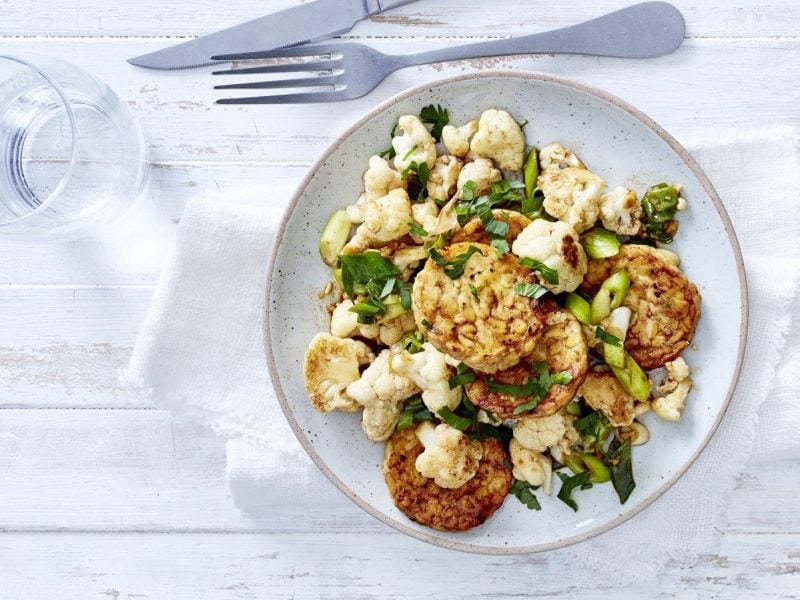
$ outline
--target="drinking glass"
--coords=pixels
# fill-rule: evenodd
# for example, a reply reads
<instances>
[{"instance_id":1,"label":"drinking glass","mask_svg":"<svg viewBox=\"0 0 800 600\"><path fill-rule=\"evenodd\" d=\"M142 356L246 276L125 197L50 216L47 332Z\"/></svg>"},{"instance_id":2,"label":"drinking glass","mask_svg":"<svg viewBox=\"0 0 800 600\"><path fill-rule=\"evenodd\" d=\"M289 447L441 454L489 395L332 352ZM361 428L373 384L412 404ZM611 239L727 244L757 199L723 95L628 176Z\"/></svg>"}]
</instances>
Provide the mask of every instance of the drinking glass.
<instances>
[{"instance_id":1,"label":"drinking glass","mask_svg":"<svg viewBox=\"0 0 800 600\"><path fill-rule=\"evenodd\" d=\"M77 237L119 219L132 209L143 190L149 170L146 146L140 126L126 105L107 85L77 67L50 57L32 55L24 57L0 55L0 238L34 239L60 239Z\"/></svg>"}]
</instances>

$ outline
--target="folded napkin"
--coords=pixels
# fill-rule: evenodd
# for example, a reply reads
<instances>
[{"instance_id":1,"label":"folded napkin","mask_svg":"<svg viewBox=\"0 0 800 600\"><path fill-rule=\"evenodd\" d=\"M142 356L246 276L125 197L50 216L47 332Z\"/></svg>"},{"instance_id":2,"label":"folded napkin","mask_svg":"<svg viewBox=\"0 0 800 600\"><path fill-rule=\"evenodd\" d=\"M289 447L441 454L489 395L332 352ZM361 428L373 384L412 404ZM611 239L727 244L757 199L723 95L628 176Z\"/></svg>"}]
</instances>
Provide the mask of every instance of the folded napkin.
<instances>
[{"instance_id":1,"label":"folded napkin","mask_svg":"<svg viewBox=\"0 0 800 600\"><path fill-rule=\"evenodd\" d=\"M564 565L578 565L577 577L593 564L619 583L652 580L670 559L687 562L712 549L717 534L724 525L726 502L756 440L754 456L764 460L800 456L800 412L793 386L800 369L800 316L796 304L800 263L793 238L800 229L796 197L800 184L798 137L793 130L776 129L771 131L743 132L690 144L691 150L715 184L734 222L743 250L750 291L750 331L744 367L729 412L706 450L680 481L650 507L626 523L592 540L561 550ZM166 265L125 376L129 384L148 392L156 404L203 424L227 439L228 478L235 501L243 509L293 502L303 497L320 476L300 447L283 418L268 379L261 336L267 259L275 226L275 210L241 205L262 192L242 190L230 195L190 201L181 222L174 250ZM314 485L314 494L334 494L332 485ZM614 556L618 572L609 573L609 556Z\"/></svg>"}]
</instances>

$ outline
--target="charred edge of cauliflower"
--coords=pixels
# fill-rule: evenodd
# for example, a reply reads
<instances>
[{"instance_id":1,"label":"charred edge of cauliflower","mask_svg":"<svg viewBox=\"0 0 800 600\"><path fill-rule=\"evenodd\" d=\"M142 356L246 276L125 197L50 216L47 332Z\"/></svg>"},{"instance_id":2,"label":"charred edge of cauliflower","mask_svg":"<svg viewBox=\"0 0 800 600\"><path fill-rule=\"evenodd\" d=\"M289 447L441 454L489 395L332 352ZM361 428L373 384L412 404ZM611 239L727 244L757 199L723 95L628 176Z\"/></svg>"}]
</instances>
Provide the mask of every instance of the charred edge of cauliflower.
<instances>
[{"instance_id":1,"label":"charred edge of cauliflower","mask_svg":"<svg viewBox=\"0 0 800 600\"><path fill-rule=\"evenodd\" d=\"M370 362L375 357L367 345L359 341L341 338L323 332L316 335L311 341L304 357L304 381L312 406L321 413L336 410L351 412L358 410L360 404L345 390L360 377L360 367Z\"/></svg>"},{"instance_id":2,"label":"charred edge of cauliflower","mask_svg":"<svg viewBox=\"0 0 800 600\"><path fill-rule=\"evenodd\" d=\"M464 162L458 158L450 155L444 155L437 158L432 169L431 169L427 183L427 191L430 198L442 202L446 202L456 193L458 178Z\"/></svg>"},{"instance_id":3,"label":"charred edge of cauliflower","mask_svg":"<svg viewBox=\"0 0 800 600\"><path fill-rule=\"evenodd\" d=\"M594 226L599 215L599 206L600 198L607 186L603 179L587 170L571 167L559 170L548 169L541 172L538 179L538 184L545 197L543 205L548 214L573 226L578 233L585 231Z\"/></svg>"},{"instance_id":4,"label":"charred edge of cauliflower","mask_svg":"<svg viewBox=\"0 0 800 600\"><path fill-rule=\"evenodd\" d=\"M587 270L587 259L578 235L572 226L560 221L550 222L540 218L531 223L521 232L512 245L512 252L520 258L530 258L541 262L558 273L558 284L552 284L539 276L540 283L555 294L574 291L580 285Z\"/></svg>"},{"instance_id":5,"label":"charred edge of cauliflower","mask_svg":"<svg viewBox=\"0 0 800 600\"><path fill-rule=\"evenodd\" d=\"M438 485L444 488L453 489L461 487L476 475L483 452L482 444L478 441L472 440L462 432L444 423L435 426L427 421L420 424L416 431L416 435L424 447L424 451L416 458L415 465L420 474L433 480Z\"/></svg>"},{"instance_id":6,"label":"charred edge of cauliflower","mask_svg":"<svg viewBox=\"0 0 800 600\"><path fill-rule=\"evenodd\" d=\"M692 381L690 377L690 369L682 357L679 357L673 361L666 363L667 377L657 389L659 393L665 395L654 398L651 404L651 408L656 415L665 420L675 422L680 420L682 411L685 405L685 400L692 387Z\"/></svg>"},{"instance_id":7,"label":"charred edge of cauliflower","mask_svg":"<svg viewBox=\"0 0 800 600\"><path fill-rule=\"evenodd\" d=\"M602 195L600 202L600 217L604 228L621 235L635 236L641 231L643 210L635 192L620 186Z\"/></svg>"},{"instance_id":8,"label":"charred edge of cauliflower","mask_svg":"<svg viewBox=\"0 0 800 600\"><path fill-rule=\"evenodd\" d=\"M557 170L571 167L581 169L586 169L585 165L577 155L566 149L560 143L552 143L542 148L539 152L539 165L541 170Z\"/></svg>"},{"instance_id":9,"label":"charred edge of cauliflower","mask_svg":"<svg viewBox=\"0 0 800 600\"><path fill-rule=\"evenodd\" d=\"M502 173L499 169L495 168L491 159L485 158L478 158L473 161L466 163L461 170L458 178L456 195L453 197L459 200L463 198L463 190L464 186L469 180L475 184L474 193L476 197L490 192L492 183L499 182L502 178Z\"/></svg>"}]
</instances>

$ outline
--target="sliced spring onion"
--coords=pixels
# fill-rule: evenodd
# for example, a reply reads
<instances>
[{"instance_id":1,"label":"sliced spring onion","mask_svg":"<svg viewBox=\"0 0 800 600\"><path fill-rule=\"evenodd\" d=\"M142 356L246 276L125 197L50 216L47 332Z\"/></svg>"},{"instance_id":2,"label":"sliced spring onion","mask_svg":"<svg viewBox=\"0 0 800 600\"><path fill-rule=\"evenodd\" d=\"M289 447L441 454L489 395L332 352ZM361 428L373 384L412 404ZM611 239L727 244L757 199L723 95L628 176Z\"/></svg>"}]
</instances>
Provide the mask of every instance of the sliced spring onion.
<instances>
[{"instance_id":1,"label":"sliced spring onion","mask_svg":"<svg viewBox=\"0 0 800 600\"><path fill-rule=\"evenodd\" d=\"M339 286L341 288L343 288L342 273L342 268L338 268L333 271L333 275L336 282Z\"/></svg>"},{"instance_id":2,"label":"sliced spring onion","mask_svg":"<svg viewBox=\"0 0 800 600\"><path fill-rule=\"evenodd\" d=\"M477 375L469 369L469 367L463 363L460 363L457 367L455 376L451 377L448 382L449 384L449 388L452 390L461 385L473 382L477 379Z\"/></svg>"},{"instance_id":3,"label":"sliced spring onion","mask_svg":"<svg viewBox=\"0 0 800 600\"><path fill-rule=\"evenodd\" d=\"M573 400L566 407L566 412L574 416L581 417L582 413L580 405L578 402Z\"/></svg>"},{"instance_id":4,"label":"sliced spring onion","mask_svg":"<svg viewBox=\"0 0 800 600\"><path fill-rule=\"evenodd\" d=\"M319 250L324 262L331 267L336 266L339 259L339 255L346 244L350 235L352 227L352 223L344 210L337 210L332 214L324 228L320 239Z\"/></svg>"},{"instance_id":5,"label":"sliced spring onion","mask_svg":"<svg viewBox=\"0 0 800 600\"><path fill-rule=\"evenodd\" d=\"M575 292L571 292L567 294L565 304L566 308L571 311L573 315L577 318L579 322L586 325L590 324L591 316L591 306L589 302Z\"/></svg>"},{"instance_id":6,"label":"sliced spring onion","mask_svg":"<svg viewBox=\"0 0 800 600\"><path fill-rule=\"evenodd\" d=\"M399 301L398 302L386 304L385 312L380 316L380 322L384 322L392 320L406 313L407 311L402 305Z\"/></svg>"},{"instance_id":7,"label":"sliced spring onion","mask_svg":"<svg viewBox=\"0 0 800 600\"><path fill-rule=\"evenodd\" d=\"M581 239L582 246L589 257L597 259L605 258L617 255L621 244L615 234L604 229L596 228L583 235Z\"/></svg>"},{"instance_id":8,"label":"sliced spring onion","mask_svg":"<svg viewBox=\"0 0 800 600\"><path fill-rule=\"evenodd\" d=\"M581 457L590 474L590 481L593 483L605 483L611 479L611 474L609 469L603 462L603 461L592 454L582 453Z\"/></svg>"},{"instance_id":9,"label":"sliced spring onion","mask_svg":"<svg viewBox=\"0 0 800 600\"><path fill-rule=\"evenodd\" d=\"M622 342L626 337L632 314L632 311L626 307L616 307L611 313L604 332L601 327L597 326L596 336L603 341L603 355L607 363L612 366L619 367L625 367L625 356L624 347Z\"/></svg>"},{"instance_id":10,"label":"sliced spring onion","mask_svg":"<svg viewBox=\"0 0 800 600\"><path fill-rule=\"evenodd\" d=\"M348 311L361 315L369 316L373 316L382 310L381 307L371 302L359 302L354 304Z\"/></svg>"},{"instance_id":11,"label":"sliced spring onion","mask_svg":"<svg viewBox=\"0 0 800 600\"><path fill-rule=\"evenodd\" d=\"M537 185L537 181L539 172L538 155L537 149L534 147L529 152L524 165L524 178L526 194L526 198L532 198L535 189Z\"/></svg>"},{"instance_id":12,"label":"sliced spring onion","mask_svg":"<svg viewBox=\"0 0 800 600\"><path fill-rule=\"evenodd\" d=\"M408 352L412 354L422 351L422 347L425 342L424 335L419 330L405 334L400 341L401 347Z\"/></svg>"},{"instance_id":13,"label":"sliced spring onion","mask_svg":"<svg viewBox=\"0 0 800 600\"><path fill-rule=\"evenodd\" d=\"M630 279L626 269L615 273L605 280L592 301L591 308L591 324L597 324L610 315L612 311L621 305L630 286Z\"/></svg>"},{"instance_id":14,"label":"sliced spring onion","mask_svg":"<svg viewBox=\"0 0 800 600\"><path fill-rule=\"evenodd\" d=\"M651 383L646 374L634 359L626 351L625 356L625 363L624 367L617 367L613 365L609 365L617 379L625 391L636 399L642 402L646 401L649 397L651 389Z\"/></svg>"}]
</instances>

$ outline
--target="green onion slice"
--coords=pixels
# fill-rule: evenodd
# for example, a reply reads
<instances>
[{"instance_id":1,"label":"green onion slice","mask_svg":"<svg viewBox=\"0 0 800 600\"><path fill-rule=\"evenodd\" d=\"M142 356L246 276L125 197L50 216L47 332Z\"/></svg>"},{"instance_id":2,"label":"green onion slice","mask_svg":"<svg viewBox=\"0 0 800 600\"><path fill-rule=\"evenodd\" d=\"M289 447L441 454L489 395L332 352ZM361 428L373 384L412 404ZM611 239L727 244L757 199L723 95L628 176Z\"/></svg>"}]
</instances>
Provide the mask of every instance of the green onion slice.
<instances>
[{"instance_id":1,"label":"green onion slice","mask_svg":"<svg viewBox=\"0 0 800 600\"><path fill-rule=\"evenodd\" d=\"M582 246L589 257L597 259L605 258L617 255L619 253L620 243L615 234L604 229L596 228L583 235L581 239Z\"/></svg>"}]
</instances>

